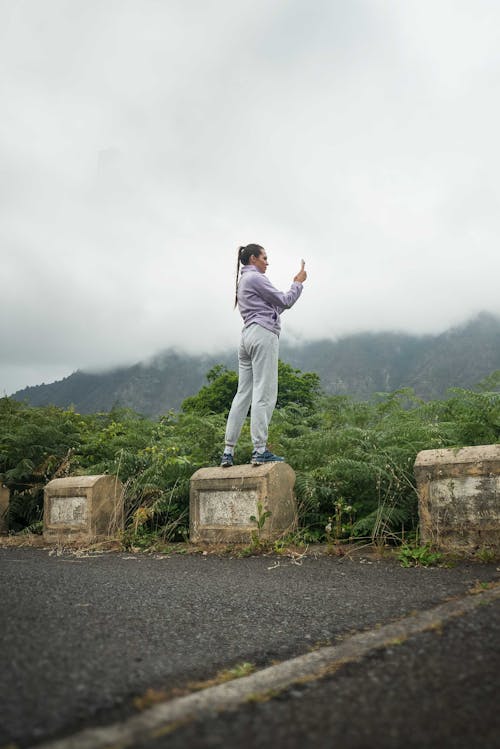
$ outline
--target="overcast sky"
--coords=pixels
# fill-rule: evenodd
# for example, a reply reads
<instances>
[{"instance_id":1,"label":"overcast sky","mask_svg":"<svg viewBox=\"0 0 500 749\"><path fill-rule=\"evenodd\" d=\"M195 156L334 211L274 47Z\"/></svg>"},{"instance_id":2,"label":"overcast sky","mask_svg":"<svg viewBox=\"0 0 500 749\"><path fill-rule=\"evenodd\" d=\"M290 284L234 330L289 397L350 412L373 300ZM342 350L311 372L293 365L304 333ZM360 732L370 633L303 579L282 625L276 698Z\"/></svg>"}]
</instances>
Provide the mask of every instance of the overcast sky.
<instances>
[{"instance_id":1,"label":"overcast sky","mask_svg":"<svg viewBox=\"0 0 500 749\"><path fill-rule=\"evenodd\" d=\"M283 338L290 342L367 330L404 330L416 333L439 332L484 310L500 313L499 187L500 157L500 3L495 0L0 0L0 394L70 375L71 371L139 361L173 345L198 353L236 347L240 328L239 313L232 311L236 246L256 241L268 250L270 280L286 289L304 256L309 274L301 300L283 318Z\"/></svg>"}]
</instances>

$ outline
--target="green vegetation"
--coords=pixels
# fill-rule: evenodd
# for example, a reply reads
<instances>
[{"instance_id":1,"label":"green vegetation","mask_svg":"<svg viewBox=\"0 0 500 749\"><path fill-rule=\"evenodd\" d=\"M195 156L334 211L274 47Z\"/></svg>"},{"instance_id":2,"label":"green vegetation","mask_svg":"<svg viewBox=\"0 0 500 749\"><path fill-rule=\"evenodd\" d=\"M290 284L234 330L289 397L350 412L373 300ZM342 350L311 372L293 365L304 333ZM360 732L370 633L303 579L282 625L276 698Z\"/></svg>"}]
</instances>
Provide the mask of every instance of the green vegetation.
<instances>
[{"instance_id":1,"label":"green vegetation","mask_svg":"<svg viewBox=\"0 0 500 749\"><path fill-rule=\"evenodd\" d=\"M420 546L403 543L398 554L398 558L402 566L406 568L420 566L424 567L433 566L440 563L443 557L441 553L432 550L429 544L422 545Z\"/></svg>"},{"instance_id":2,"label":"green vegetation","mask_svg":"<svg viewBox=\"0 0 500 749\"><path fill-rule=\"evenodd\" d=\"M296 543L331 542L361 537L375 543L411 541L417 530L417 504L412 466L418 450L500 442L500 376L495 373L473 390L452 388L447 399L423 402L410 389L378 394L368 402L357 402L345 396L321 396L317 376L280 363L280 400L270 428L270 448L283 455L296 471L300 526L294 538ZM87 416L54 407L32 407L9 398L0 399L0 480L11 489L10 525L11 531L40 530L44 484L52 478L68 475L106 473L117 475L125 484L126 530L122 541L127 548L165 548L169 542L187 539L188 523L189 478L199 467L218 464L223 446L225 418L236 382L234 373L221 366L210 370L207 384L197 395L185 400L181 412L170 412L155 421L123 408ZM248 462L251 454L249 427L246 423L236 455L236 462ZM263 513L254 519L259 531ZM402 549L410 563L411 553ZM423 557L412 561L424 563Z\"/></svg>"},{"instance_id":3,"label":"green vegetation","mask_svg":"<svg viewBox=\"0 0 500 749\"><path fill-rule=\"evenodd\" d=\"M228 369L225 365L219 364L210 369L206 376L209 384L203 386L196 395L186 398L182 403L181 407L184 412L193 412L201 414L220 413L227 413L237 390L238 382L238 376L236 372Z\"/></svg>"},{"instance_id":4,"label":"green vegetation","mask_svg":"<svg viewBox=\"0 0 500 749\"><path fill-rule=\"evenodd\" d=\"M259 501L257 503L257 516L253 515L250 516L250 521L256 523L257 527L256 531L252 532L252 547L259 548L261 541L261 536L266 520L271 517L272 513L268 510L264 510L263 502Z\"/></svg>"},{"instance_id":5,"label":"green vegetation","mask_svg":"<svg viewBox=\"0 0 500 749\"><path fill-rule=\"evenodd\" d=\"M261 501L257 501L257 516L251 515L249 519L257 524L257 530L259 534L262 532L265 522L267 518L271 517L271 512L267 510L265 512Z\"/></svg>"},{"instance_id":6,"label":"green vegetation","mask_svg":"<svg viewBox=\"0 0 500 749\"><path fill-rule=\"evenodd\" d=\"M208 385L202 387L200 391L194 396L189 397L184 400L181 407L184 412L203 414L220 413L227 414L237 389L238 381L237 373L219 364L212 368L207 374ZM313 408L318 398L320 391L320 377L314 373L304 373L279 360L278 367L278 375L279 387L276 408L281 409L290 404Z\"/></svg>"}]
</instances>

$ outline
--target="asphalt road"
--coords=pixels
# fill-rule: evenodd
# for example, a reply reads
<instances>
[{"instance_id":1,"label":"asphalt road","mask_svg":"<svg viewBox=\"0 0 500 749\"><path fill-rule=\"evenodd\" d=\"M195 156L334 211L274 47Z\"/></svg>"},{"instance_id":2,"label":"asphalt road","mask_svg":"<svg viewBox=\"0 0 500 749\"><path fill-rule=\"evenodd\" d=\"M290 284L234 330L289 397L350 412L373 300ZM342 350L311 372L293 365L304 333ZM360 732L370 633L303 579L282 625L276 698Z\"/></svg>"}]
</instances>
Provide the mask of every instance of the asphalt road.
<instances>
[{"instance_id":1,"label":"asphalt road","mask_svg":"<svg viewBox=\"0 0 500 749\"><path fill-rule=\"evenodd\" d=\"M356 749L498 749L500 742L499 676L500 672L500 600L454 620L442 628L423 633L404 642L370 654L357 663L349 663L330 677L293 687L269 700L251 702L232 712L224 712L199 721L193 721L166 735L134 744L136 749L218 749L242 746L246 749L302 749L306 747Z\"/></svg>"},{"instance_id":2,"label":"asphalt road","mask_svg":"<svg viewBox=\"0 0 500 749\"><path fill-rule=\"evenodd\" d=\"M2 636L0 679L1 730L0 748L11 742L22 748L54 737L69 735L86 726L106 724L134 713L133 699L151 689L166 690L212 676L216 671L246 660L260 667L304 653L320 644L332 643L352 632L366 630L436 604L498 577L496 565L459 565L450 569L403 569L394 561L305 557L300 567L289 558L267 557L233 559L204 556L157 557L116 553L83 557L50 555L42 549L0 548L0 629ZM498 608L493 608L497 617L485 618L497 625L488 632L479 612L471 618L473 632L478 621L478 644L485 664L495 663L486 644L481 652L480 644L498 635ZM292 691L278 702L292 705L310 696L313 702L321 702L313 687ZM253 744L241 710L243 731L240 746L265 746L257 735ZM277 713L276 700L254 708ZM235 744L195 744L192 735L182 746L223 746ZM467 637L463 634L461 650L467 654ZM329 680L317 683L319 691L328 687ZM199 727L181 729L201 735ZM397 651L398 658L410 646L406 644ZM442 638L431 639L438 651ZM343 677L357 667L351 663ZM412 647L407 658L417 658ZM269 714L263 713L262 721L269 722ZM220 721L235 720L230 714ZM313 725L305 733L312 736Z\"/></svg>"}]
</instances>

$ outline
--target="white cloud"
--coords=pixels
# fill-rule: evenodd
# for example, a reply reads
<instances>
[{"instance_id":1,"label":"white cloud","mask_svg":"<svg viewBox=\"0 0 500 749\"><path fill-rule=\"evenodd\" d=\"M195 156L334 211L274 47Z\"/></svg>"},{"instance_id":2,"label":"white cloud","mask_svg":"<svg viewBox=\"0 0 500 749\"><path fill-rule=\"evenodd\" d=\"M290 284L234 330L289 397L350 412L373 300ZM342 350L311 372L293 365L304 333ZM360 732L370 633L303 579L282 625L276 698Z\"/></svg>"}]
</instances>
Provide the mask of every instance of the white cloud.
<instances>
[{"instance_id":1,"label":"white cloud","mask_svg":"<svg viewBox=\"0 0 500 749\"><path fill-rule=\"evenodd\" d=\"M499 104L494 92L500 79L499 8L487 0L452 2L356 0L349 2L264 1L160 2L153 0L27 2L0 4L0 94L5 105L0 124L0 233L3 283L0 298L0 388L9 391L82 368L136 361L171 345L206 351L236 345L240 323L232 308L234 252L239 244L257 240L269 249L271 281L285 288L304 255L311 273L302 299L284 320L285 333L298 337L336 336L357 330L397 328L417 332L439 331L484 308L500 313L497 288L500 260L496 247L499 230Z\"/></svg>"}]
</instances>

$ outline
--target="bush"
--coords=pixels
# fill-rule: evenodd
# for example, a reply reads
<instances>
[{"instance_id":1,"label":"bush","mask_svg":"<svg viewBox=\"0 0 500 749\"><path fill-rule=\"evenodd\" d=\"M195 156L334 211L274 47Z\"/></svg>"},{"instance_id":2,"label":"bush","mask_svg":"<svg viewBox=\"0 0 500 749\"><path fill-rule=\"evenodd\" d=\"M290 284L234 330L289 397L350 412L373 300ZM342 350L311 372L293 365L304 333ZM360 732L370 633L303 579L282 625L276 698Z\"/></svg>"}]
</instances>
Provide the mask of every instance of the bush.
<instances>
[{"instance_id":1,"label":"bush","mask_svg":"<svg viewBox=\"0 0 500 749\"><path fill-rule=\"evenodd\" d=\"M481 392L453 388L449 399L424 403L408 389L376 396L369 402L356 402L346 396L320 396L318 377L280 363L281 403L274 413L269 438L271 449L284 455L297 472L296 492L299 504L302 537L308 541L350 538L390 539L417 530L418 518L413 465L419 450L500 442L500 393L483 387ZM0 399L0 480L11 489L10 528L40 528L44 485L53 477L79 473L90 474L103 473L116 474L124 482L127 525L126 543L133 547L185 538L188 530L189 478L199 467L218 464L223 445L226 413L235 383L235 374L217 366L207 374L209 384L184 403L181 413L170 412L157 420L148 419L126 409L115 409L107 414L82 415L55 407L33 408L8 398ZM238 445L237 461L249 460L251 450L248 419Z\"/></svg>"},{"instance_id":2,"label":"bush","mask_svg":"<svg viewBox=\"0 0 500 749\"><path fill-rule=\"evenodd\" d=\"M222 365L216 365L206 375L209 384L202 387L198 394L184 400L181 407L184 412L203 414L220 413L227 415L238 386L238 376L236 372L228 369ZM320 377L314 373L304 373L279 360L278 365L278 395L276 407L279 409L291 404L313 408L316 403L320 390Z\"/></svg>"},{"instance_id":3,"label":"bush","mask_svg":"<svg viewBox=\"0 0 500 749\"><path fill-rule=\"evenodd\" d=\"M73 461L73 453L81 446L81 431L83 423L80 416L71 410L64 410L53 407L42 407L34 408L9 398L1 398L0 403L0 480L11 490L11 498L9 508L9 526L14 531L31 526L38 528L43 512L43 487L53 477L67 474Z\"/></svg>"}]
</instances>

